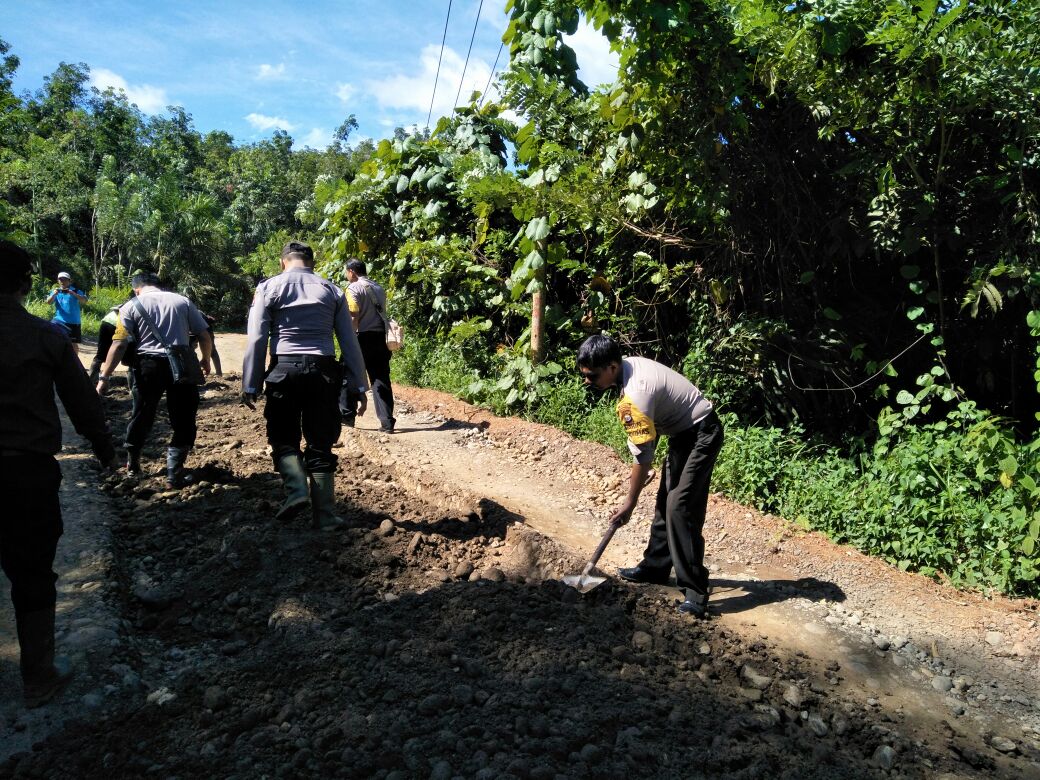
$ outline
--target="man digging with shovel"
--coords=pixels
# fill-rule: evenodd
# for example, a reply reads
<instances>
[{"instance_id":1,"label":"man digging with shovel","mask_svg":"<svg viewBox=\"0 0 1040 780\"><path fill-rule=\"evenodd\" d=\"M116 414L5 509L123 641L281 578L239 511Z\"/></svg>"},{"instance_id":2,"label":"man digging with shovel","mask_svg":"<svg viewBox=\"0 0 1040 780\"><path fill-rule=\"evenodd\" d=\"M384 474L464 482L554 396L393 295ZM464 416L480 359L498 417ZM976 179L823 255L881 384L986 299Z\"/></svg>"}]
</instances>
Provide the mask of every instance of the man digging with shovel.
<instances>
[{"instance_id":1,"label":"man digging with shovel","mask_svg":"<svg viewBox=\"0 0 1040 780\"><path fill-rule=\"evenodd\" d=\"M634 458L626 500L611 513L610 524L627 524L649 474L659 435L669 436L669 450L661 477L649 541L639 566L619 569L621 578L636 583L666 584L674 567L678 586L685 590L685 599L678 607L680 612L698 617L706 616L709 584L708 572L704 565L704 540L702 534L712 471L723 441L723 428L711 404L686 377L652 360L639 357L623 357L617 341L598 334L587 339L578 350L577 365L585 383L602 392L615 387L621 392L616 412L628 436L628 446Z\"/></svg>"}]
</instances>

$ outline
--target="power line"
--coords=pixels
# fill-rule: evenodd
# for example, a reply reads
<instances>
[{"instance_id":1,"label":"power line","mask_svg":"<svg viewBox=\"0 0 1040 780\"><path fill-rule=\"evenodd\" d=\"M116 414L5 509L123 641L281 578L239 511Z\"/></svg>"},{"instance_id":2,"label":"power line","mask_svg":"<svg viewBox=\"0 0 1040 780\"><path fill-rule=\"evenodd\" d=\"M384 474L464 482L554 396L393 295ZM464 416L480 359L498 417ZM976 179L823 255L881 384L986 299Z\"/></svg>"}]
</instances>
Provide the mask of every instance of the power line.
<instances>
[{"instance_id":1,"label":"power line","mask_svg":"<svg viewBox=\"0 0 1040 780\"><path fill-rule=\"evenodd\" d=\"M452 108L452 116L454 114L459 102L464 83L464 81L479 22L483 4L483 0L480 0L467 52L456 98Z\"/></svg>"},{"instance_id":2,"label":"power line","mask_svg":"<svg viewBox=\"0 0 1040 780\"><path fill-rule=\"evenodd\" d=\"M441 66L445 45L451 8L453 0L449 0L442 41L435 77L433 92L431 96L431 102L425 129L429 130L430 123L439 79L439 73Z\"/></svg>"},{"instance_id":3,"label":"power line","mask_svg":"<svg viewBox=\"0 0 1040 780\"><path fill-rule=\"evenodd\" d=\"M478 108L482 105L487 95L491 83L496 71L500 56L504 47L504 40L501 44L497 54L487 83L484 91L482 92L480 101L478 103Z\"/></svg>"}]
</instances>

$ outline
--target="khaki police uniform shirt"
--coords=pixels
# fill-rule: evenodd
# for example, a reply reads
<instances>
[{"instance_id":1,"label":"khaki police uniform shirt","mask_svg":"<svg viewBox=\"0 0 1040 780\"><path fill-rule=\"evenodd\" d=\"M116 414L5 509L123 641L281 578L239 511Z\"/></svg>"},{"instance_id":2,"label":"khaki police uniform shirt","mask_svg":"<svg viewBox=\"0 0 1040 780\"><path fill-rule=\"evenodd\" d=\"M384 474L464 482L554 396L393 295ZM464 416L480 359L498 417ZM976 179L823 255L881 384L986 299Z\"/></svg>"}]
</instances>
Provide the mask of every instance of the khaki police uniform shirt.
<instances>
[{"instance_id":1,"label":"khaki police uniform shirt","mask_svg":"<svg viewBox=\"0 0 1040 780\"><path fill-rule=\"evenodd\" d=\"M628 437L628 447L637 463L648 464L652 462L658 437L662 435L673 435L683 432L702 420L712 411L712 405L690 381L681 374L653 360L639 357L625 357L621 365L621 397L615 409Z\"/></svg>"},{"instance_id":2,"label":"khaki police uniform shirt","mask_svg":"<svg viewBox=\"0 0 1040 780\"><path fill-rule=\"evenodd\" d=\"M386 303L386 293L382 287L367 277L359 277L357 281L350 284L347 289L347 295L351 313L358 317L357 331L360 333L385 331L384 319Z\"/></svg>"}]
</instances>

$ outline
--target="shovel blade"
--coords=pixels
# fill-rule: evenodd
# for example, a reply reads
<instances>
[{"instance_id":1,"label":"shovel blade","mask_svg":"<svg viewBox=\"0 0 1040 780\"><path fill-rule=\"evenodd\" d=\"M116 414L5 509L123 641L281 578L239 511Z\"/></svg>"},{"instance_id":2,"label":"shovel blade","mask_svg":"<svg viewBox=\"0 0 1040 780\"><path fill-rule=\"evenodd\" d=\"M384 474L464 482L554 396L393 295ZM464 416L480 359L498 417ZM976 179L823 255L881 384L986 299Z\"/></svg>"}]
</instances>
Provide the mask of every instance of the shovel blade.
<instances>
[{"instance_id":1,"label":"shovel blade","mask_svg":"<svg viewBox=\"0 0 1040 780\"><path fill-rule=\"evenodd\" d=\"M592 590L606 581L607 577L591 576L587 574L571 575L563 577L563 583L583 594Z\"/></svg>"}]
</instances>

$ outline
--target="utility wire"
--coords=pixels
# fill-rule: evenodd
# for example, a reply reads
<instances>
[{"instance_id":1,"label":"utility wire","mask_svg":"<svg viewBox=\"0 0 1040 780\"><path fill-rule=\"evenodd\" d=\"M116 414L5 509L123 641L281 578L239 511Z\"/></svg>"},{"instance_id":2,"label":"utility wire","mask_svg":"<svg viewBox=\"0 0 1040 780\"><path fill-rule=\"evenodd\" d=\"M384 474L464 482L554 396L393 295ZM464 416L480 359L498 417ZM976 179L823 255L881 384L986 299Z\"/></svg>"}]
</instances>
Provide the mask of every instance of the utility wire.
<instances>
[{"instance_id":1,"label":"utility wire","mask_svg":"<svg viewBox=\"0 0 1040 780\"><path fill-rule=\"evenodd\" d=\"M504 47L504 41L502 41L494 62L487 84L481 95L480 101L478 103L478 108L481 106L486 98L491 83L496 71L500 56Z\"/></svg>"},{"instance_id":2,"label":"utility wire","mask_svg":"<svg viewBox=\"0 0 1040 780\"><path fill-rule=\"evenodd\" d=\"M458 105L464 84L465 77L477 30L484 0L480 0L467 52L456 98L452 108L452 117Z\"/></svg>"},{"instance_id":3,"label":"utility wire","mask_svg":"<svg viewBox=\"0 0 1040 780\"><path fill-rule=\"evenodd\" d=\"M439 74L443 57L450 14L452 4L452 0L449 0L441 46L435 77L433 92L431 96L431 102L426 125L427 132L428 131L432 114L439 78Z\"/></svg>"}]
</instances>

